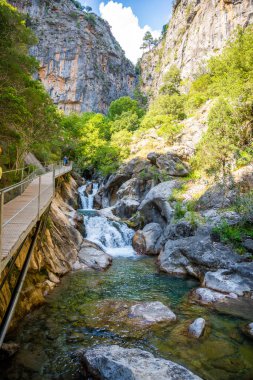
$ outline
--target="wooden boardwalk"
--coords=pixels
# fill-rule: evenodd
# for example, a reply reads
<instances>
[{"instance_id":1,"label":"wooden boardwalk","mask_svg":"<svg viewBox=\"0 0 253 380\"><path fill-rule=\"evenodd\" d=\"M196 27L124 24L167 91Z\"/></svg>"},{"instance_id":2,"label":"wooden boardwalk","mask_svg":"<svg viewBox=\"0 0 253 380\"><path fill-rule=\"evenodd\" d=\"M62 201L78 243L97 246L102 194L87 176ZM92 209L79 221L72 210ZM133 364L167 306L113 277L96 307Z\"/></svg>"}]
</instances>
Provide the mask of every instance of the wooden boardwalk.
<instances>
[{"instance_id":1,"label":"wooden boardwalk","mask_svg":"<svg viewBox=\"0 0 253 380\"><path fill-rule=\"evenodd\" d=\"M3 195L8 195L12 192L17 191L21 194L5 204L2 198L1 211L1 216L0 225L1 231L0 262L0 276L1 273L17 250L24 241L50 204L54 196L55 188L55 178L59 177L71 171L72 169L72 164L68 166L59 165L57 166L49 172L41 175L31 180L23 182L8 189L3 189L2 191Z\"/></svg>"}]
</instances>

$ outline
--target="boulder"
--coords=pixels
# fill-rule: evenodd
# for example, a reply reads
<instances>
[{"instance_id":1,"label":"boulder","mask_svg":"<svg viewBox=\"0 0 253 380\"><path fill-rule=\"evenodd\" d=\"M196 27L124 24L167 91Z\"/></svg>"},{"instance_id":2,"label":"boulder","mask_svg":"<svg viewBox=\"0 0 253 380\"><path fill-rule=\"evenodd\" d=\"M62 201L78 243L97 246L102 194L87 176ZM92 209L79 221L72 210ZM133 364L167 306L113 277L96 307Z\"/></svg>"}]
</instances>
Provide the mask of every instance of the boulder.
<instances>
[{"instance_id":1,"label":"boulder","mask_svg":"<svg viewBox=\"0 0 253 380\"><path fill-rule=\"evenodd\" d=\"M159 169L160 170L169 175L177 177L180 177L188 175L189 173L188 167L175 155L170 153L167 153L156 158L156 165Z\"/></svg>"},{"instance_id":2,"label":"boulder","mask_svg":"<svg viewBox=\"0 0 253 380\"><path fill-rule=\"evenodd\" d=\"M159 154L155 152L151 152L147 155L147 159L152 163L150 164L156 165L157 159L159 156Z\"/></svg>"},{"instance_id":3,"label":"boulder","mask_svg":"<svg viewBox=\"0 0 253 380\"><path fill-rule=\"evenodd\" d=\"M242 244L243 246L248 252L253 253L253 239L247 239L245 240L244 240Z\"/></svg>"},{"instance_id":4,"label":"boulder","mask_svg":"<svg viewBox=\"0 0 253 380\"><path fill-rule=\"evenodd\" d=\"M115 215L121 218L131 218L137 211L140 204L139 202L133 199L123 199L119 201L113 206L112 211L114 214Z\"/></svg>"},{"instance_id":5,"label":"boulder","mask_svg":"<svg viewBox=\"0 0 253 380\"><path fill-rule=\"evenodd\" d=\"M129 317L134 318L139 318L145 323L154 323L170 321L175 321L176 319L176 315L166 306L160 302L156 301L154 302L146 302L134 305L130 308L130 312Z\"/></svg>"},{"instance_id":6,"label":"boulder","mask_svg":"<svg viewBox=\"0 0 253 380\"><path fill-rule=\"evenodd\" d=\"M251 324L250 322L247 326L248 335L253 339L253 321Z\"/></svg>"},{"instance_id":7,"label":"boulder","mask_svg":"<svg viewBox=\"0 0 253 380\"><path fill-rule=\"evenodd\" d=\"M117 192L117 197L120 201L120 199L125 199L130 198L136 201L141 202L144 198L148 191L151 189L152 185L152 181L150 180L143 180L139 178L134 177L123 183Z\"/></svg>"},{"instance_id":8,"label":"boulder","mask_svg":"<svg viewBox=\"0 0 253 380\"><path fill-rule=\"evenodd\" d=\"M229 298L236 299L237 297L237 295L233 294L226 294L220 293L210 289L204 288L197 288L193 293L193 298L197 300L200 303L204 305L213 304L213 303L222 302Z\"/></svg>"},{"instance_id":9,"label":"boulder","mask_svg":"<svg viewBox=\"0 0 253 380\"><path fill-rule=\"evenodd\" d=\"M154 250L158 255L168 240L175 240L186 237L194 236L196 228L192 224L187 221L183 220L178 221L180 222L175 223L174 221L167 225L163 232L158 239L155 246Z\"/></svg>"},{"instance_id":10,"label":"boulder","mask_svg":"<svg viewBox=\"0 0 253 380\"><path fill-rule=\"evenodd\" d=\"M199 380L201 379L184 367L168 360L156 358L149 352L138 349L123 348L117 345L100 345L86 350L80 351L79 355L84 372L84 376L87 377L91 376L99 380L147 380L151 379L168 380Z\"/></svg>"},{"instance_id":11,"label":"boulder","mask_svg":"<svg viewBox=\"0 0 253 380\"><path fill-rule=\"evenodd\" d=\"M133 246L136 252L140 254L155 255L156 255L160 252L156 250L156 244L158 240L161 236L163 231L161 227L158 223L151 223L146 225L142 231L137 231L133 238Z\"/></svg>"},{"instance_id":12,"label":"boulder","mask_svg":"<svg viewBox=\"0 0 253 380\"><path fill-rule=\"evenodd\" d=\"M140 205L139 208L140 213L144 220L146 224L153 222L158 223L162 226L166 226L171 220L173 215L173 211L168 201L169 197L171 196L174 189L180 186L179 182L175 180L163 182L158 185L154 187L149 191Z\"/></svg>"},{"instance_id":13,"label":"boulder","mask_svg":"<svg viewBox=\"0 0 253 380\"><path fill-rule=\"evenodd\" d=\"M189 335L195 338L200 338L203 334L205 329L205 325L206 325L205 319L201 318L197 318L189 327L188 329Z\"/></svg>"},{"instance_id":14,"label":"boulder","mask_svg":"<svg viewBox=\"0 0 253 380\"><path fill-rule=\"evenodd\" d=\"M239 296L243 296L245 292L250 292L253 288L253 283L250 284L247 280L239 275L228 270L220 269L214 272L207 272L204 278L203 285L214 290L219 291L225 293L233 293Z\"/></svg>"},{"instance_id":15,"label":"boulder","mask_svg":"<svg viewBox=\"0 0 253 380\"><path fill-rule=\"evenodd\" d=\"M190 274L200 279L207 272L211 270L216 270L220 268L225 269L232 268L236 268L241 259L239 255L235 253L228 247L220 243L213 242L208 235L202 234L195 234L197 235L175 240L169 240L167 241L158 258L160 269L168 273L181 274Z\"/></svg>"},{"instance_id":16,"label":"boulder","mask_svg":"<svg viewBox=\"0 0 253 380\"><path fill-rule=\"evenodd\" d=\"M110 266L112 262L112 259L110 255L109 255L100 248L97 244L85 239L84 240L84 241L79 252L79 258L80 262L86 265L90 268L97 270L104 270Z\"/></svg>"}]
</instances>

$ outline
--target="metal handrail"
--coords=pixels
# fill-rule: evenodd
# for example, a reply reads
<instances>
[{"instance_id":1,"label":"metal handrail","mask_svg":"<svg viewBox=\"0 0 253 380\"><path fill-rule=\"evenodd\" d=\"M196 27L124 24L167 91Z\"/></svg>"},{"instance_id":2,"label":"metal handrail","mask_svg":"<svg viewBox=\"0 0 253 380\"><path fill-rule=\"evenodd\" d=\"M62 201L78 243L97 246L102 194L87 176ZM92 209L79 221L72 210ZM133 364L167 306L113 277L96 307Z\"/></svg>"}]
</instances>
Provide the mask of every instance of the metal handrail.
<instances>
[{"instance_id":1,"label":"metal handrail","mask_svg":"<svg viewBox=\"0 0 253 380\"><path fill-rule=\"evenodd\" d=\"M21 168L8 170L2 172L2 175L8 173L12 172L16 172L28 169L32 166L35 167L35 165L29 165Z\"/></svg>"}]
</instances>

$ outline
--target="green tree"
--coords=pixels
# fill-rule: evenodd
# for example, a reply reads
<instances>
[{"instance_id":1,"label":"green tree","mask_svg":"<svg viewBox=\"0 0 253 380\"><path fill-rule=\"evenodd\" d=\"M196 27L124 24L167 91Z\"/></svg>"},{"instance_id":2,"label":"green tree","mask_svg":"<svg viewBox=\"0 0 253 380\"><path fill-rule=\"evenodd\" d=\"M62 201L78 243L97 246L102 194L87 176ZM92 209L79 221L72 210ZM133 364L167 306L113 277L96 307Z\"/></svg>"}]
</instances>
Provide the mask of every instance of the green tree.
<instances>
[{"instance_id":1,"label":"green tree","mask_svg":"<svg viewBox=\"0 0 253 380\"><path fill-rule=\"evenodd\" d=\"M3 148L3 152L2 161L9 166L20 166L26 152L32 149L35 143L39 143L43 144L47 141L52 141L58 133L59 119L59 115L50 98L42 86L41 83L32 79L32 75L36 72L38 65L35 59L28 55L29 48L36 43L36 39L29 28L26 27L26 23L25 16L20 14L16 9L4 0L0 0L0 111L0 138Z\"/></svg>"},{"instance_id":2,"label":"green tree","mask_svg":"<svg viewBox=\"0 0 253 380\"><path fill-rule=\"evenodd\" d=\"M194 165L210 174L222 173L223 179L230 173L230 163L240 145L240 134L233 108L229 104L225 99L220 98L211 109L208 120L208 129L198 146Z\"/></svg>"},{"instance_id":3,"label":"green tree","mask_svg":"<svg viewBox=\"0 0 253 380\"><path fill-rule=\"evenodd\" d=\"M110 106L108 112L108 117L110 120L114 120L121 116L122 112L129 112L134 113L138 115L138 117L142 117L144 113L143 109L140 108L138 102L134 100L129 97L122 97L117 100L113 101Z\"/></svg>"},{"instance_id":4,"label":"green tree","mask_svg":"<svg viewBox=\"0 0 253 380\"><path fill-rule=\"evenodd\" d=\"M178 69L176 65L172 65L167 73L164 75L163 80L163 85L160 89L160 94L167 95L180 94L179 87L180 89L181 77L181 73L179 69Z\"/></svg>"},{"instance_id":5,"label":"green tree","mask_svg":"<svg viewBox=\"0 0 253 380\"><path fill-rule=\"evenodd\" d=\"M152 50L151 49L154 45L154 40L152 35L150 31L147 31L144 36L143 39L143 44L141 48L143 49L147 49L148 47L148 50Z\"/></svg>"}]
</instances>

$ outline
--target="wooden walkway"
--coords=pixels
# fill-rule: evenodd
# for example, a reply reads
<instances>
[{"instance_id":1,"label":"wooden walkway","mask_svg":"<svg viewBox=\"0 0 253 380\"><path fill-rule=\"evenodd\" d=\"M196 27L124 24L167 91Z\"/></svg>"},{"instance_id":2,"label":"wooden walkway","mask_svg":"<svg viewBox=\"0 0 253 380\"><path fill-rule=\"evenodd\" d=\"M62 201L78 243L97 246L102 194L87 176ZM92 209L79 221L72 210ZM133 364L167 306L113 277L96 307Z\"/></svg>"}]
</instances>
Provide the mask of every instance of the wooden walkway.
<instances>
[{"instance_id":1,"label":"wooden walkway","mask_svg":"<svg viewBox=\"0 0 253 380\"><path fill-rule=\"evenodd\" d=\"M0 220L0 236L1 240L0 249L0 276L1 273L17 250L24 241L50 204L54 196L55 190L55 178L59 177L71 171L72 169L72 164L68 165L69 166L58 165L52 168L49 172L36 177L36 178L21 182L22 183L1 191L2 197L0 208L1 217ZM6 203L4 201L4 195L6 199L11 193L16 192L20 194L10 201Z\"/></svg>"}]
</instances>

